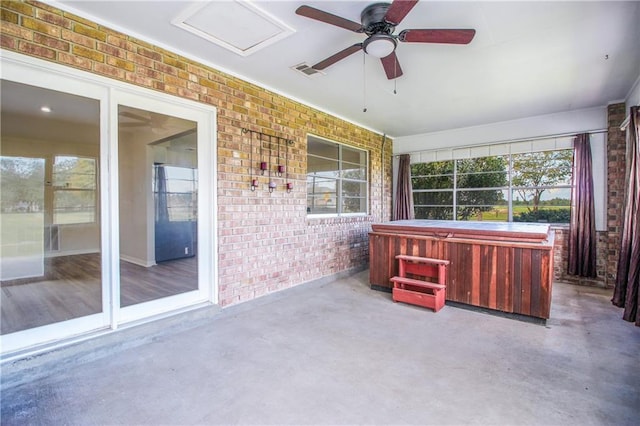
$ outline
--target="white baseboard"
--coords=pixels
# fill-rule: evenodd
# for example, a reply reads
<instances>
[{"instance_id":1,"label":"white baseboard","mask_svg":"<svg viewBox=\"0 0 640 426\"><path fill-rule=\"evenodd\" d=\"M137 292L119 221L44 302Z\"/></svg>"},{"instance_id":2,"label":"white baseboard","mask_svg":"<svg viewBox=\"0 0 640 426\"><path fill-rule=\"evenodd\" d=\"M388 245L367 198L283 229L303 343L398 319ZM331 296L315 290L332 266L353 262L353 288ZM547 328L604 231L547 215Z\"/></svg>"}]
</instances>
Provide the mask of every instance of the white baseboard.
<instances>
[{"instance_id":1,"label":"white baseboard","mask_svg":"<svg viewBox=\"0 0 640 426\"><path fill-rule=\"evenodd\" d=\"M120 259L129 263L130 263L145 267L150 267L156 265L156 261L149 261L142 259L137 258L130 256L121 254Z\"/></svg>"},{"instance_id":2,"label":"white baseboard","mask_svg":"<svg viewBox=\"0 0 640 426\"><path fill-rule=\"evenodd\" d=\"M45 258L50 258L57 257L78 255L87 254L94 254L101 252L97 249L86 249L84 250L74 250L60 251L50 252L45 254ZM156 265L156 261L149 261L125 255L121 255L120 259L129 263L130 263L145 267L150 267Z\"/></svg>"},{"instance_id":3,"label":"white baseboard","mask_svg":"<svg viewBox=\"0 0 640 426\"><path fill-rule=\"evenodd\" d=\"M57 251L53 251L45 253L45 258L49 258L67 256L87 254L91 254L100 253L99 249L83 249L79 250L75 250Z\"/></svg>"}]
</instances>

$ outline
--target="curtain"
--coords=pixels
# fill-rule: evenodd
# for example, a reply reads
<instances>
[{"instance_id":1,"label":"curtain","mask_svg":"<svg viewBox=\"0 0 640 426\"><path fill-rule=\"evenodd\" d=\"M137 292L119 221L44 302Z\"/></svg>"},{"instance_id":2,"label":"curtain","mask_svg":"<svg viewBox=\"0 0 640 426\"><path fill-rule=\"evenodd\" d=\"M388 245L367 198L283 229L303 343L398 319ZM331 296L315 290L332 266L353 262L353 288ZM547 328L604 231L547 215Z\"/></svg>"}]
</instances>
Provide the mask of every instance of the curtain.
<instances>
[{"instance_id":1,"label":"curtain","mask_svg":"<svg viewBox=\"0 0 640 426\"><path fill-rule=\"evenodd\" d=\"M592 278L597 277L596 264L596 247L595 214L591 152L589 134L585 133L576 136L574 143L573 187L571 193L571 214L569 240L568 267L568 274Z\"/></svg>"},{"instance_id":2,"label":"curtain","mask_svg":"<svg viewBox=\"0 0 640 426\"><path fill-rule=\"evenodd\" d=\"M624 308L623 319L631 322L635 322L636 326L640 326L640 315L638 315L638 306L640 302L640 294L639 290L640 282L640 149L638 137L640 130L640 115L639 106L631 107L630 121L627 131L627 162L626 193L620 246L615 288L612 303L617 306Z\"/></svg>"},{"instance_id":3,"label":"curtain","mask_svg":"<svg viewBox=\"0 0 640 426\"><path fill-rule=\"evenodd\" d=\"M414 209L412 189L410 155L408 154L404 154L399 156L399 163L397 180L396 195L394 202L392 220L414 219Z\"/></svg>"}]
</instances>

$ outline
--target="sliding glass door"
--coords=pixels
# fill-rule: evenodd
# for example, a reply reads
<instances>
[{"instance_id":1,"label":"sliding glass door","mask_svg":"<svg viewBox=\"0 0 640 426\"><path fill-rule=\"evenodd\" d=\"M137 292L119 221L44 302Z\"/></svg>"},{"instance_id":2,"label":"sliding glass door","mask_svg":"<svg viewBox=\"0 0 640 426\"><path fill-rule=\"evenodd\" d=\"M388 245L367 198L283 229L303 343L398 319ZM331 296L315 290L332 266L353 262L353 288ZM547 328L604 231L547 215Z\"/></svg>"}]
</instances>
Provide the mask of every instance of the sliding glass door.
<instances>
[{"instance_id":1,"label":"sliding glass door","mask_svg":"<svg viewBox=\"0 0 640 426\"><path fill-rule=\"evenodd\" d=\"M1 81L0 210L0 341L3 354L101 329L115 329L127 323L204 303L215 303L215 109L130 86L9 53L0 59L4 71Z\"/></svg>"},{"instance_id":2,"label":"sliding glass door","mask_svg":"<svg viewBox=\"0 0 640 426\"><path fill-rule=\"evenodd\" d=\"M212 299L212 226L212 193L213 169L211 143L211 114L149 96L142 97L136 94L123 92L113 95L113 117L117 117L117 140L113 151L117 152L118 224L117 257L113 257L118 283L119 322L124 322L138 319Z\"/></svg>"},{"instance_id":3,"label":"sliding glass door","mask_svg":"<svg viewBox=\"0 0 640 426\"><path fill-rule=\"evenodd\" d=\"M148 101L143 109L118 104L118 148L120 257L119 262L120 286L120 306L125 307L154 301L199 290L198 255L198 122L159 112L164 106L155 104L156 111L150 110Z\"/></svg>"},{"instance_id":4,"label":"sliding glass door","mask_svg":"<svg viewBox=\"0 0 640 426\"><path fill-rule=\"evenodd\" d=\"M66 81L60 81L57 90L2 79L0 90L2 94L0 164L0 242L1 335L11 348L17 340L4 338L21 334L35 336L35 341L107 325L108 288L104 287L100 205L101 184L98 173L101 161L100 113L101 97L107 93L96 88L76 87L75 93L82 89L83 96L67 91Z\"/></svg>"}]
</instances>

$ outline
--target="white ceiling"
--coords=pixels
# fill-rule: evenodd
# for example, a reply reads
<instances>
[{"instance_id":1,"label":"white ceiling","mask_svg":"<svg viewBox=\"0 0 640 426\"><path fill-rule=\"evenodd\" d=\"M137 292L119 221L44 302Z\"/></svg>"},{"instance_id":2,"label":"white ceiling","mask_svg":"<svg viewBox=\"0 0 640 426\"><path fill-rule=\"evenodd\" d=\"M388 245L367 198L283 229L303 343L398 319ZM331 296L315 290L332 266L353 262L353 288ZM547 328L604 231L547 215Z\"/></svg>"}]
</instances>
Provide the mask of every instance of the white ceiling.
<instances>
[{"instance_id":1,"label":"white ceiling","mask_svg":"<svg viewBox=\"0 0 640 426\"><path fill-rule=\"evenodd\" d=\"M311 65L353 44L364 41L364 35L296 15L295 11L302 3L359 23L362 11L371 1L254 1L253 5L295 32L242 56L171 23L199 2L181 1L84 1L63 0L49 3L245 79L356 123L392 136L404 136L605 105L610 102L624 100L640 75L640 2L587 1L525 2L494 2L420 1L395 30L395 34L407 28L475 28L476 36L469 45L451 45L400 43L396 51L405 75L393 81L387 80L379 60L359 52L327 68L325 74L310 78L290 68L303 62ZM211 29L260 33L260 29L233 19L243 13L220 13L220 21L211 20ZM195 16L190 21L206 26L207 22ZM230 39L252 39L234 34ZM238 6L227 0L230 8Z\"/></svg>"}]
</instances>

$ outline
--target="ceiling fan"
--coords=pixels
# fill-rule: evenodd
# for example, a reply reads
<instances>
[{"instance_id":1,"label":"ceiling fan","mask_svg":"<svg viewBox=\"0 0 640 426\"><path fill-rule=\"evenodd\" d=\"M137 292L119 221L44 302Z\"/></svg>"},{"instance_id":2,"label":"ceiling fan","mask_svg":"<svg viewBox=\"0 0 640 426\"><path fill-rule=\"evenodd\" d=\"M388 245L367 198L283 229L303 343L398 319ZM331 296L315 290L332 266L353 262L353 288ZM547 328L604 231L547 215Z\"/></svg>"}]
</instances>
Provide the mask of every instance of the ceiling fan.
<instances>
[{"instance_id":1,"label":"ceiling fan","mask_svg":"<svg viewBox=\"0 0 640 426\"><path fill-rule=\"evenodd\" d=\"M395 79L403 74L395 52L398 42L465 44L470 43L475 34L475 29L405 29L395 36L393 33L395 29L416 4L419 0L395 0L391 3L375 3L368 6L361 12L361 24L306 5L301 6L296 10L296 14L346 29L358 33L364 33L368 37L361 43L354 44L312 66L313 69L322 70L347 57L361 50L370 55L380 59L388 79Z\"/></svg>"}]
</instances>

